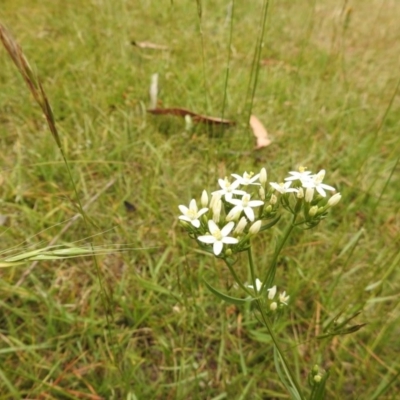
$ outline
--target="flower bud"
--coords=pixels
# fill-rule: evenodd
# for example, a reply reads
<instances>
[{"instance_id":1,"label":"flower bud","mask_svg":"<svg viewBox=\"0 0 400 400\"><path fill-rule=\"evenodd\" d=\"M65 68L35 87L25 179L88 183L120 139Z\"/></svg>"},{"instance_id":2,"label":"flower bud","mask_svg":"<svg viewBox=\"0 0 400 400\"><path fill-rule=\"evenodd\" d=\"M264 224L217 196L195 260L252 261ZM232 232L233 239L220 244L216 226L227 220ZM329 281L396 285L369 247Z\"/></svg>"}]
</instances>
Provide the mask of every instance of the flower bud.
<instances>
[{"instance_id":1,"label":"flower bud","mask_svg":"<svg viewBox=\"0 0 400 400\"><path fill-rule=\"evenodd\" d=\"M272 302L270 305L270 309L271 311L275 311L277 308L277 304L276 302Z\"/></svg>"},{"instance_id":2,"label":"flower bud","mask_svg":"<svg viewBox=\"0 0 400 400\"><path fill-rule=\"evenodd\" d=\"M259 178L259 182L263 185L265 186L265 185L267 181L267 172L265 168L262 168L260 172Z\"/></svg>"},{"instance_id":3,"label":"flower bud","mask_svg":"<svg viewBox=\"0 0 400 400\"><path fill-rule=\"evenodd\" d=\"M259 190L259 196L261 200L265 200L265 189L261 186Z\"/></svg>"},{"instance_id":4,"label":"flower bud","mask_svg":"<svg viewBox=\"0 0 400 400\"><path fill-rule=\"evenodd\" d=\"M298 199L302 199L304 196L304 189L301 187L300 187L296 195L296 196Z\"/></svg>"},{"instance_id":5,"label":"flower bud","mask_svg":"<svg viewBox=\"0 0 400 400\"><path fill-rule=\"evenodd\" d=\"M207 208L208 206L208 195L206 190L203 190L201 198L201 204L203 208Z\"/></svg>"},{"instance_id":6,"label":"flower bud","mask_svg":"<svg viewBox=\"0 0 400 400\"><path fill-rule=\"evenodd\" d=\"M332 207L338 204L341 199L341 195L340 193L336 193L329 199L327 205L328 207Z\"/></svg>"},{"instance_id":7,"label":"flower bud","mask_svg":"<svg viewBox=\"0 0 400 400\"><path fill-rule=\"evenodd\" d=\"M270 199L270 203L271 205L275 205L277 201L277 196L273 194L272 194Z\"/></svg>"},{"instance_id":8,"label":"flower bud","mask_svg":"<svg viewBox=\"0 0 400 400\"><path fill-rule=\"evenodd\" d=\"M241 211L235 212L237 213L232 213L233 208L228 214L226 217L226 221L230 222L231 221L237 221L239 218L241 214Z\"/></svg>"},{"instance_id":9,"label":"flower bud","mask_svg":"<svg viewBox=\"0 0 400 400\"><path fill-rule=\"evenodd\" d=\"M184 120L185 118L185 129L188 133L189 132L193 129L193 121L191 116L189 115L185 115Z\"/></svg>"},{"instance_id":10,"label":"flower bud","mask_svg":"<svg viewBox=\"0 0 400 400\"><path fill-rule=\"evenodd\" d=\"M309 211L309 215L310 217L314 217L317 214L318 210L318 206L314 206L312 207L311 207Z\"/></svg>"},{"instance_id":11,"label":"flower bud","mask_svg":"<svg viewBox=\"0 0 400 400\"><path fill-rule=\"evenodd\" d=\"M214 204L213 209L213 221L216 223L218 223L220 219L220 215L222 206L222 202L220 199Z\"/></svg>"},{"instance_id":12,"label":"flower bud","mask_svg":"<svg viewBox=\"0 0 400 400\"><path fill-rule=\"evenodd\" d=\"M310 187L306 189L305 196L305 201L309 203L312 201L314 193L314 188L310 188Z\"/></svg>"},{"instance_id":13,"label":"flower bud","mask_svg":"<svg viewBox=\"0 0 400 400\"><path fill-rule=\"evenodd\" d=\"M256 235L260 230L262 223L262 222L263 221L259 220L255 222L254 222L249 229L249 233L252 235Z\"/></svg>"},{"instance_id":14,"label":"flower bud","mask_svg":"<svg viewBox=\"0 0 400 400\"><path fill-rule=\"evenodd\" d=\"M268 293L268 299L272 300L275 297L276 293L277 290L276 285L271 288L267 289Z\"/></svg>"},{"instance_id":15,"label":"flower bud","mask_svg":"<svg viewBox=\"0 0 400 400\"><path fill-rule=\"evenodd\" d=\"M215 193L213 194L212 195L211 200L209 206L209 208L213 209L214 205L217 201L221 199L221 194L219 193Z\"/></svg>"},{"instance_id":16,"label":"flower bud","mask_svg":"<svg viewBox=\"0 0 400 400\"><path fill-rule=\"evenodd\" d=\"M313 378L316 383L319 383L321 381L322 377L320 374L318 374L313 377L315 378Z\"/></svg>"},{"instance_id":17,"label":"flower bud","mask_svg":"<svg viewBox=\"0 0 400 400\"><path fill-rule=\"evenodd\" d=\"M235 234L240 235L243 231L247 224L247 219L244 217L242 217L238 223L234 231Z\"/></svg>"}]
</instances>

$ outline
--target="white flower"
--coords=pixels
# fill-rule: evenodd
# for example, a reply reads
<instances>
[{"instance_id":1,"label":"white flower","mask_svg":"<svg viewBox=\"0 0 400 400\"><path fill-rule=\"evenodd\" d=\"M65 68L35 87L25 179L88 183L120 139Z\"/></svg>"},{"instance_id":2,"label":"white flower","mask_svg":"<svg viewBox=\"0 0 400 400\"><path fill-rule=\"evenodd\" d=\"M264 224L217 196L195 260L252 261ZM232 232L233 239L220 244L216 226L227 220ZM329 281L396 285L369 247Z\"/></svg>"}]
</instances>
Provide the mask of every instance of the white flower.
<instances>
[{"instance_id":1,"label":"white flower","mask_svg":"<svg viewBox=\"0 0 400 400\"><path fill-rule=\"evenodd\" d=\"M218 194L222 197L223 196L225 196L226 201L227 200L231 199L233 194L242 195L246 194L246 192L242 190L237 190L240 184L241 183L237 180L232 183L229 181L227 177L224 178L226 179L219 179L218 182L221 188L221 190L215 191L211 194Z\"/></svg>"},{"instance_id":2,"label":"white flower","mask_svg":"<svg viewBox=\"0 0 400 400\"><path fill-rule=\"evenodd\" d=\"M179 219L185 221L190 222L194 227L198 228L200 227L200 223L199 218L208 211L208 208L202 208L199 212L197 206L195 199L192 199L189 205L189 208L183 205L179 205L179 208L183 215L179 216Z\"/></svg>"},{"instance_id":3,"label":"white flower","mask_svg":"<svg viewBox=\"0 0 400 400\"><path fill-rule=\"evenodd\" d=\"M224 244L234 244L238 243L238 239L228 236L232 230L234 226L234 222L229 222L225 227L220 230L219 228L213 220L209 220L208 224L210 235L199 236L198 240L208 244L213 244L213 253L217 256L221 253Z\"/></svg>"},{"instance_id":4,"label":"white flower","mask_svg":"<svg viewBox=\"0 0 400 400\"><path fill-rule=\"evenodd\" d=\"M336 193L328 200L327 205L330 207L332 207L338 204L341 198L341 194L340 193Z\"/></svg>"},{"instance_id":5,"label":"white flower","mask_svg":"<svg viewBox=\"0 0 400 400\"><path fill-rule=\"evenodd\" d=\"M244 186L251 185L260 185L260 183L255 183L255 181L259 178L260 174L253 175L252 171L249 175L247 172L245 172L242 178L240 175L236 174L232 174L232 176L236 178L238 180L234 182L239 182L239 184Z\"/></svg>"},{"instance_id":6,"label":"white flower","mask_svg":"<svg viewBox=\"0 0 400 400\"><path fill-rule=\"evenodd\" d=\"M231 203L235 205L235 206L229 213L227 217L228 220L238 213L242 212L242 210L250 221L254 221L255 216L252 207L256 207L260 206L264 204L264 202L260 200L250 200L251 196L248 194L244 194L241 200L237 199L235 199L227 200Z\"/></svg>"},{"instance_id":7,"label":"white flower","mask_svg":"<svg viewBox=\"0 0 400 400\"><path fill-rule=\"evenodd\" d=\"M259 292L261 290L262 286L262 282L257 278L256 277L255 283L256 287L256 291ZM249 288L254 289L254 286L252 285L247 285Z\"/></svg>"},{"instance_id":8,"label":"white flower","mask_svg":"<svg viewBox=\"0 0 400 400\"><path fill-rule=\"evenodd\" d=\"M290 297L289 295L286 295L286 291L282 291L284 292L280 293L279 298L279 302L286 305L288 304L288 301Z\"/></svg>"},{"instance_id":9,"label":"white flower","mask_svg":"<svg viewBox=\"0 0 400 400\"><path fill-rule=\"evenodd\" d=\"M290 181L288 181L284 183L283 182L281 183L270 182L270 184L274 189L282 194L293 192L297 193L298 191L298 189L292 188L290 188L292 182Z\"/></svg>"},{"instance_id":10,"label":"white flower","mask_svg":"<svg viewBox=\"0 0 400 400\"><path fill-rule=\"evenodd\" d=\"M273 300L276 294L276 292L277 290L276 285L271 288L267 289L268 293L268 298L269 300Z\"/></svg>"},{"instance_id":11,"label":"white flower","mask_svg":"<svg viewBox=\"0 0 400 400\"><path fill-rule=\"evenodd\" d=\"M306 168L304 167L299 167L299 171L290 171L289 174L292 175L284 179L286 181L291 181L300 180L302 183L311 180L311 171L306 171Z\"/></svg>"},{"instance_id":12,"label":"white flower","mask_svg":"<svg viewBox=\"0 0 400 400\"><path fill-rule=\"evenodd\" d=\"M315 188L319 194L323 197L326 197L326 193L325 190L335 191L336 189L328 185L322 183L323 180L325 176L325 170L321 170L319 173L312 176L312 179L302 182L303 187L306 188Z\"/></svg>"}]
</instances>

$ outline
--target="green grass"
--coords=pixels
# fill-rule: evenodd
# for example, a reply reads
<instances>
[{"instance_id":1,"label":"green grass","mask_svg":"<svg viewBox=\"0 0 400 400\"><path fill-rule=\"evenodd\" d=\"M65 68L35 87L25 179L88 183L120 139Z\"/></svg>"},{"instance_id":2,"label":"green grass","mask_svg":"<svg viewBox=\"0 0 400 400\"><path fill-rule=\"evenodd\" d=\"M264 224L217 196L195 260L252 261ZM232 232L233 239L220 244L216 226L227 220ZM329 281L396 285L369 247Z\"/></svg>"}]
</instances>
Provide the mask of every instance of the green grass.
<instances>
[{"instance_id":1,"label":"green grass","mask_svg":"<svg viewBox=\"0 0 400 400\"><path fill-rule=\"evenodd\" d=\"M57 241L57 245L90 238L94 245L128 244L133 251L97 256L97 267L92 258L39 262L21 283L20 278L29 265L0 270L0 394L2 399L274 399L289 398L274 369L271 341L249 310L218 302L202 283L203 276L214 286L227 291L233 282L222 263L197 251L194 243L178 226L179 205L200 197L202 189L215 190L217 177L266 167L271 181L279 181L298 165L327 170L327 182L338 188L344 198L317 229L294 235L285 248L278 267L277 284L292 296L289 311L276 329L300 382L306 387L307 374L316 362L330 371L327 399L395 399L400 388L396 375L399 370L399 212L400 96L396 91L399 79L399 4L395 1L353 0L341 5L332 0L316 2L273 1L269 4L263 50L252 112L262 120L274 141L270 147L253 152L254 140L247 126L250 98L246 99L261 19L262 2L234 2L232 44L226 1L203 1L201 21L194 1L108 1L79 2L3 0L0 17L16 38L45 87L82 205L86 204L114 178L116 182L86 209L93 226L79 218ZM2 48L0 62L1 214L8 217L1 229L2 251L35 249L49 243L78 211L73 187L59 151L41 113L12 62ZM196 112L236 120L236 127L223 130L197 126L192 134L185 131L184 120L146 114L151 74L159 73L162 107L184 107ZM344 308L346 315L360 309L364 310L355 322L368 324L360 331L325 342L315 339L322 325ZM257 266L265 266L272 253L273 232L255 240ZM169 46L167 51L136 48L130 41L146 41ZM228 49L231 53L229 80L225 85ZM239 274L247 281L246 259ZM124 200L135 206L135 211L126 210Z\"/></svg>"}]
</instances>

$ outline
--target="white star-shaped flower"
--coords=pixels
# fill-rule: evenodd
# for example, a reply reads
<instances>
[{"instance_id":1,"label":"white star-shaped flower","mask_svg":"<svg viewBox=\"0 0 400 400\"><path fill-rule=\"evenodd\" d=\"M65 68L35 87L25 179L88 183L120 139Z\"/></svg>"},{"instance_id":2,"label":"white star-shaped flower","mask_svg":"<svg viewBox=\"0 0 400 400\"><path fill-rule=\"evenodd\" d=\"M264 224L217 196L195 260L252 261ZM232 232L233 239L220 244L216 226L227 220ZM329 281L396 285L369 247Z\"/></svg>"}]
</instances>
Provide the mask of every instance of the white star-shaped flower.
<instances>
[{"instance_id":1,"label":"white star-shaped flower","mask_svg":"<svg viewBox=\"0 0 400 400\"><path fill-rule=\"evenodd\" d=\"M218 194L222 197L223 195L227 201L232 198L233 194L242 195L246 194L246 192L242 190L238 190L239 184L240 186L240 181L237 180L231 183L226 176L225 179L219 179L218 182L221 188L222 189L211 193L214 195L214 194Z\"/></svg>"},{"instance_id":2,"label":"white star-shaped flower","mask_svg":"<svg viewBox=\"0 0 400 400\"><path fill-rule=\"evenodd\" d=\"M233 199L227 200L231 203L235 205L229 213L227 217L228 220L232 218L239 213L244 212L246 216L250 221L254 221L255 216L252 207L256 207L260 206L264 204L264 202L260 200L250 200L251 196L246 193L241 200L237 199Z\"/></svg>"},{"instance_id":3,"label":"white star-shaped flower","mask_svg":"<svg viewBox=\"0 0 400 400\"><path fill-rule=\"evenodd\" d=\"M234 226L234 222L232 221L227 224L220 230L219 228L213 220L209 220L208 224L210 235L199 236L198 239L202 242L208 244L213 244L213 252L217 257L222 251L224 244L234 244L238 243L238 239L228 236L232 230Z\"/></svg>"},{"instance_id":4,"label":"white star-shaped flower","mask_svg":"<svg viewBox=\"0 0 400 400\"><path fill-rule=\"evenodd\" d=\"M255 181L259 178L260 174L256 174L255 176L252 172L250 174L246 172L244 172L243 176L241 176L237 174L232 174L232 176L236 178L240 185L246 186L251 185L260 185L260 183L255 183Z\"/></svg>"},{"instance_id":5,"label":"white star-shaped flower","mask_svg":"<svg viewBox=\"0 0 400 400\"><path fill-rule=\"evenodd\" d=\"M279 298L279 302L285 305L288 305L288 301L290 297L289 295L286 295L286 291L282 291L284 292L280 293Z\"/></svg>"},{"instance_id":6,"label":"white star-shaped flower","mask_svg":"<svg viewBox=\"0 0 400 400\"><path fill-rule=\"evenodd\" d=\"M323 197L326 197L326 193L325 190L335 191L336 189L331 186L322 183L323 180L325 176L325 170L321 170L319 173L314 175L307 181L302 182L303 187L306 188L312 188L316 189L319 194Z\"/></svg>"},{"instance_id":7,"label":"white star-shaped flower","mask_svg":"<svg viewBox=\"0 0 400 400\"><path fill-rule=\"evenodd\" d=\"M292 188L290 188L292 181L288 181L284 183L282 183L270 182L270 185L277 191L282 194L288 193L291 192L297 193L298 191L298 189Z\"/></svg>"},{"instance_id":8,"label":"white star-shaped flower","mask_svg":"<svg viewBox=\"0 0 400 400\"><path fill-rule=\"evenodd\" d=\"M208 211L208 208L202 208L199 212L197 207L196 200L192 199L189 205L189 208L183 205L179 205L179 208L183 215L179 216L179 219L185 221L190 222L195 228L199 228L200 226L200 222L199 218Z\"/></svg>"},{"instance_id":9,"label":"white star-shaped flower","mask_svg":"<svg viewBox=\"0 0 400 400\"><path fill-rule=\"evenodd\" d=\"M299 167L299 171L290 171L289 174L292 175L284 179L286 181L292 181L299 180L303 183L304 182L306 182L312 179L311 175L311 171L307 171L305 167Z\"/></svg>"}]
</instances>

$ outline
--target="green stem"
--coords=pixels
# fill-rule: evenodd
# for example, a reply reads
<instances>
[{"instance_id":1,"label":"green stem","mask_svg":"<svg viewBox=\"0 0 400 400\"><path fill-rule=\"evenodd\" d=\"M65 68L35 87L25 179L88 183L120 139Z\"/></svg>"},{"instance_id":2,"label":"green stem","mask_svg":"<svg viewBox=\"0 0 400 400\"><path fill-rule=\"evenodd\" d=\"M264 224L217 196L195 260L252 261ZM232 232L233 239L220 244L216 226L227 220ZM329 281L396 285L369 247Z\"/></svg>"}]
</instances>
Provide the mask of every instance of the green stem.
<instances>
[{"instance_id":1,"label":"green stem","mask_svg":"<svg viewBox=\"0 0 400 400\"><path fill-rule=\"evenodd\" d=\"M288 225L281 239L277 244L275 250L270 266L267 273L266 277L263 282L262 289L265 287L272 287L275 278L277 262L278 258L283 247L295 226L295 222L298 214L294 214L292 222Z\"/></svg>"},{"instance_id":2,"label":"green stem","mask_svg":"<svg viewBox=\"0 0 400 400\"><path fill-rule=\"evenodd\" d=\"M233 277L240 287L248 294L252 296L253 296L253 293L249 291L249 290L243 283L236 273L236 272L233 267L233 263L232 265L228 260L224 259L224 260L230 271Z\"/></svg>"},{"instance_id":3,"label":"green stem","mask_svg":"<svg viewBox=\"0 0 400 400\"><path fill-rule=\"evenodd\" d=\"M251 246L249 246L249 248L247 250L249 262L250 271L253 288L256 294L257 297L259 293L257 288L256 281L255 273L254 268L254 264L251 250Z\"/></svg>"},{"instance_id":4,"label":"green stem","mask_svg":"<svg viewBox=\"0 0 400 400\"><path fill-rule=\"evenodd\" d=\"M306 400L302 393L300 386L290 368L282 350L270 324L267 316L264 311L261 300L257 298L256 303L262 317L263 322L266 327L268 332L271 337L275 347L280 356L281 360L285 367L285 371L287 372L289 380L295 387L299 395L301 400Z\"/></svg>"}]
</instances>

